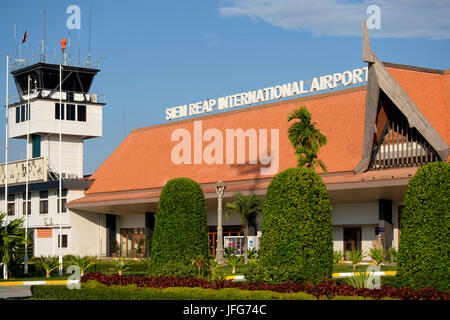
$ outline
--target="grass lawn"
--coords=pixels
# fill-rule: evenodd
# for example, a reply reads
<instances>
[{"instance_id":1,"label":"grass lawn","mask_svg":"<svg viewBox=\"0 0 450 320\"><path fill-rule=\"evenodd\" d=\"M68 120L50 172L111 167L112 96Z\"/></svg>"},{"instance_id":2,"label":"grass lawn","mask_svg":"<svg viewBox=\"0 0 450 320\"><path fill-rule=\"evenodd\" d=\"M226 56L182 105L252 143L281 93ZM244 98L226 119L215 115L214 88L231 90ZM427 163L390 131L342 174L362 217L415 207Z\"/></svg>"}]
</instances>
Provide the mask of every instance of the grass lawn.
<instances>
[{"instance_id":1,"label":"grass lawn","mask_svg":"<svg viewBox=\"0 0 450 320\"><path fill-rule=\"evenodd\" d=\"M71 290L64 286L32 286L33 297L27 299L36 300L317 300L314 296L303 292L289 293L281 293L263 290L248 291L235 288L216 289L192 288L187 288L181 287L160 289L158 288L140 288L135 285L121 286L112 286L108 287L95 281L91 281L82 284L81 290ZM373 300L370 298L348 296L344 297L337 296L333 299L340 300Z\"/></svg>"}]
</instances>

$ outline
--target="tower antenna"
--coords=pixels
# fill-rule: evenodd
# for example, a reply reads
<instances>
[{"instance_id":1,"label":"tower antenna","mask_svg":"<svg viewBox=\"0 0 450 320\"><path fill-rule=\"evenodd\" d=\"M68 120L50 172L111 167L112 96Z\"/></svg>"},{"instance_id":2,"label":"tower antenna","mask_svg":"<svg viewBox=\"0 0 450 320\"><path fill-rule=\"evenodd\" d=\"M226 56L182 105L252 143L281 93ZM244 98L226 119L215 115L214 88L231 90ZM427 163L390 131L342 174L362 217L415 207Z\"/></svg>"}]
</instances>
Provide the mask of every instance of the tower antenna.
<instances>
[{"instance_id":1,"label":"tower antenna","mask_svg":"<svg viewBox=\"0 0 450 320\"><path fill-rule=\"evenodd\" d=\"M43 53L43 62L46 62L45 54L46 36L46 0L44 0L44 22L43 29L44 27L43 34L43 49L42 47Z\"/></svg>"},{"instance_id":2,"label":"tower antenna","mask_svg":"<svg viewBox=\"0 0 450 320\"><path fill-rule=\"evenodd\" d=\"M86 63L88 65L90 64L91 56L91 31L92 13L92 0L90 2L90 7L89 24L89 33L88 50L88 57Z\"/></svg>"}]
</instances>

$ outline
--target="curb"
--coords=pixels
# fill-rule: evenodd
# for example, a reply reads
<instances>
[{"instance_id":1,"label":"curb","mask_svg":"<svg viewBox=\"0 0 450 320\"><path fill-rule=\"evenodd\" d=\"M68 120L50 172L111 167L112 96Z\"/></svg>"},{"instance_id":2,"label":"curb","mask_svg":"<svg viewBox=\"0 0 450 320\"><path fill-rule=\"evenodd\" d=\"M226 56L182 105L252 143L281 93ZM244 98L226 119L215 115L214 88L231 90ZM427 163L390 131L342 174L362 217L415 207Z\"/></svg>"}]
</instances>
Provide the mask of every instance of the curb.
<instances>
[{"instance_id":1,"label":"curb","mask_svg":"<svg viewBox=\"0 0 450 320\"><path fill-rule=\"evenodd\" d=\"M50 280L46 281L6 281L0 282L0 286L25 286L44 285L59 285L74 284L79 283L79 280Z\"/></svg>"},{"instance_id":2,"label":"curb","mask_svg":"<svg viewBox=\"0 0 450 320\"><path fill-rule=\"evenodd\" d=\"M368 275L372 274L374 276L395 276L397 272L398 271L379 271L375 272L365 273ZM334 278L346 278L351 277L354 275L360 275L360 272L351 272L349 273L333 273L332 276ZM235 276L227 276L226 279L229 280L239 281L243 281L245 280L245 276L241 275L237 275Z\"/></svg>"}]
</instances>

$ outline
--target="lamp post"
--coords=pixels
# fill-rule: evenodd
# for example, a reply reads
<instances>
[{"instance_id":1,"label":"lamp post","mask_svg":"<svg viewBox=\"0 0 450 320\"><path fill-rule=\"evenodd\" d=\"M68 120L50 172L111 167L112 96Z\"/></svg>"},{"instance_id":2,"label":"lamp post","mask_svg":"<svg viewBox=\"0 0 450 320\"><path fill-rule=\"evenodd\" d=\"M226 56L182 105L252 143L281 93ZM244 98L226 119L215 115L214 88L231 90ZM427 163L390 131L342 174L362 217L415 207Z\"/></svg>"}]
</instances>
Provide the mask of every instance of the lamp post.
<instances>
[{"instance_id":1,"label":"lamp post","mask_svg":"<svg viewBox=\"0 0 450 320\"><path fill-rule=\"evenodd\" d=\"M216 258L219 264L223 264L224 262L224 255L222 233L222 198L226 188L226 186L220 179L215 185L216 192L218 196L218 215L217 236L217 241Z\"/></svg>"}]
</instances>

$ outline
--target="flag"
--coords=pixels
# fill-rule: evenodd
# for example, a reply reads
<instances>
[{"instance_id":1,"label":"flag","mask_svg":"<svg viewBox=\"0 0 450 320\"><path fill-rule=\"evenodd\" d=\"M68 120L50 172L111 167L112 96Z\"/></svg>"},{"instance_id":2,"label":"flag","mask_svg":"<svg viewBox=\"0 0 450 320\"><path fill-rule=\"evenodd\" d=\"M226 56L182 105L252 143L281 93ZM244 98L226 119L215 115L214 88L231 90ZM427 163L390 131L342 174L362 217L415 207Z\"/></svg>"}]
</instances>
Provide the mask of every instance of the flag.
<instances>
[{"instance_id":1,"label":"flag","mask_svg":"<svg viewBox=\"0 0 450 320\"><path fill-rule=\"evenodd\" d=\"M23 37L22 41L22 45L26 40L27 36L27 30L26 30Z\"/></svg>"}]
</instances>

